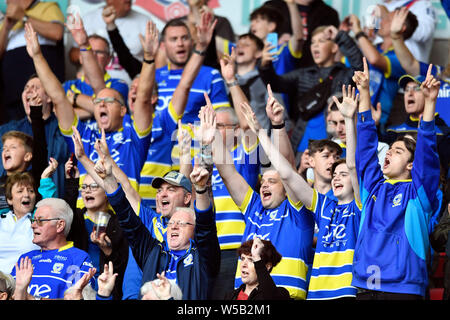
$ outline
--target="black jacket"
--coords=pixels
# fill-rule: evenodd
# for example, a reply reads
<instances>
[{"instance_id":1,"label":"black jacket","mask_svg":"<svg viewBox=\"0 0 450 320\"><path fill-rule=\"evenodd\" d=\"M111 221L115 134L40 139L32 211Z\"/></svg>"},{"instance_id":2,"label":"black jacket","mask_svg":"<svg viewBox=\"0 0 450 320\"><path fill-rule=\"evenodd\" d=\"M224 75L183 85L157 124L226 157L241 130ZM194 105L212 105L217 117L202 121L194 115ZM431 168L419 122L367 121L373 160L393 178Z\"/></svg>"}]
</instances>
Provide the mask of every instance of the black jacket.
<instances>
[{"instance_id":1,"label":"black jacket","mask_svg":"<svg viewBox=\"0 0 450 320\"><path fill-rule=\"evenodd\" d=\"M352 67L348 69L343 63L337 63L330 67L319 67L316 65L304 68L299 68L282 75L277 75L271 63L265 67L259 67L258 69L262 79L265 84L270 84L273 91L275 92L288 93L291 105L290 116L295 122L299 115L296 111L298 108L296 104L302 100L302 95L319 83L321 79L326 79L334 68L340 69L333 79L331 92L334 93L342 90L342 84L353 84L352 78L355 70L363 70L363 55L351 37L345 31L339 31L335 39L343 55L347 57ZM305 47L303 51L310 49Z\"/></svg>"},{"instance_id":2,"label":"black jacket","mask_svg":"<svg viewBox=\"0 0 450 320\"><path fill-rule=\"evenodd\" d=\"M111 255L107 257L100 249L99 264L100 268L99 272L102 273L104 268L104 264L108 264L109 260L113 263L114 269L114 273L118 274L112 294L114 300L121 300L122 296L122 287L123 279L128 260L128 242L119 224L117 216L112 210L107 211L111 216L106 229L106 234L111 241L112 251ZM78 179L66 179L65 191L66 191L65 199L71 207L74 213L72 225L68 237L69 240L74 242L74 246L87 252L88 251L90 235L86 229L84 215L86 208L81 209L76 207L76 203L78 195Z\"/></svg>"},{"instance_id":3,"label":"black jacket","mask_svg":"<svg viewBox=\"0 0 450 320\"><path fill-rule=\"evenodd\" d=\"M258 282L258 286L254 289L253 289L248 298L248 300L290 300L290 296L288 290L283 287L277 287L269 273L266 268L265 264L261 260L254 263L255 270L257 275ZM246 290L245 289L246 284L242 284L239 288L230 293L225 296L225 300L237 300L240 291Z\"/></svg>"}]
</instances>

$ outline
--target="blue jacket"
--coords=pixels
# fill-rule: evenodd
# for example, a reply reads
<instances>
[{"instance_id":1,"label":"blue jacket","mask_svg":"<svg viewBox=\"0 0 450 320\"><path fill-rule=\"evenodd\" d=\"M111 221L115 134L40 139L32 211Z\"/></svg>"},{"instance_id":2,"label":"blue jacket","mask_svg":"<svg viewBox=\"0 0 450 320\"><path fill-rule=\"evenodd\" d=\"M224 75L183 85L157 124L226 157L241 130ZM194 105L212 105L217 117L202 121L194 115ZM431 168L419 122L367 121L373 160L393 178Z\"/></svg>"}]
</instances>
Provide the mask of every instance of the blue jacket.
<instances>
[{"instance_id":1,"label":"blue jacket","mask_svg":"<svg viewBox=\"0 0 450 320\"><path fill-rule=\"evenodd\" d=\"M430 250L428 225L430 218L437 208L438 202L436 197L439 183L440 168L436 145L436 134L434 121L429 122L421 121L418 133L415 155L410 180L385 180L380 167L377 156L377 146L378 142L376 128L369 111L358 114L356 164L361 190L361 198L363 205L360 228L354 256L352 286L373 290L397 293L415 294L424 296L428 282L427 265L427 256Z\"/></svg>"},{"instance_id":2,"label":"blue jacket","mask_svg":"<svg viewBox=\"0 0 450 320\"><path fill-rule=\"evenodd\" d=\"M220 250L215 222L215 214L212 206L203 212L195 208L196 216L195 236L193 241L191 241L191 246L184 256L179 259L177 265L177 283L181 288L183 295L183 300L204 300L208 298L212 283L219 271L220 263ZM121 186L113 194L107 194L110 203L117 214L119 219L119 223L123 230L128 240L137 263L143 272L142 284L155 279L157 273L167 270L170 260L170 251L165 242L160 242L154 238L152 236L141 220L134 212L125 196Z\"/></svg>"},{"instance_id":3,"label":"blue jacket","mask_svg":"<svg viewBox=\"0 0 450 320\"><path fill-rule=\"evenodd\" d=\"M55 173L53 174L52 179L56 184L58 193L58 197L62 198L64 195L64 178L65 180L64 166L70 155L68 147L59 129L57 120L55 115L52 113L50 117L45 122L45 133L48 155L48 157L53 157L58 161L59 165ZM27 117L17 121L11 121L4 125L0 126L0 137L5 133L12 130L20 131L33 136L32 127L30 122ZM1 161L0 162L0 177L6 174ZM0 150L3 146L1 140L0 141Z\"/></svg>"}]
</instances>

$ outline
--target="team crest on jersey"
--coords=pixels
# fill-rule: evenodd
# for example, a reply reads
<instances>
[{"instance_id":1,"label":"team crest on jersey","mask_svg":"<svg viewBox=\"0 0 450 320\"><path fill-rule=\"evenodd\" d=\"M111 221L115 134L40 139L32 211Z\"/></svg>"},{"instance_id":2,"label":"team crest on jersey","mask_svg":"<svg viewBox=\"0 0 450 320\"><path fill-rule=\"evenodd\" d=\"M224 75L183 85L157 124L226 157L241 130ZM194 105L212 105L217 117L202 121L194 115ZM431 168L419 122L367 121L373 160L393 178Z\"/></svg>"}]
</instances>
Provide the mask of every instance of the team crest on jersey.
<instances>
[{"instance_id":1,"label":"team crest on jersey","mask_svg":"<svg viewBox=\"0 0 450 320\"><path fill-rule=\"evenodd\" d=\"M186 267L193 264L193 258L192 254L190 254L183 260L184 266L185 267Z\"/></svg>"},{"instance_id":2,"label":"team crest on jersey","mask_svg":"<svg viewBox=\"0 0 450 320\"><path fill-rule=\"evenodd\" d=\"M55 263L53 266L51 273L58 274L60 274L64 266L64 264L62 263Z\"/></svg>"},{"instance_id":3,"label":"team crest on jersey","mask_svg":"<svg viewBox=\"0 0 450 320\"><path fill-rule=\"evenodd\" d=\"M397 207L397 206L401 205L402 197L402 193L399 194L394 197L392 207Z\"/></svg>"}]
</instances>

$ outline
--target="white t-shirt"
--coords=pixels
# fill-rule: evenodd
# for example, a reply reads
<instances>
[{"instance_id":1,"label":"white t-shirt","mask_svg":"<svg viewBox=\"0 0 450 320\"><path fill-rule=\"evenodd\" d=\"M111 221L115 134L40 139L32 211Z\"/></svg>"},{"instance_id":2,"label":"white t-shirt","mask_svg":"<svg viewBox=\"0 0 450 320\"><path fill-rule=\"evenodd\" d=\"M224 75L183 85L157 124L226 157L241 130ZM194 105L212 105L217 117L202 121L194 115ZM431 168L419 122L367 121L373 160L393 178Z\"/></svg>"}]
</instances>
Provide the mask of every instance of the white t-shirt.
<instances>
[{"instance_id":1,"label":"white t-shirt","mask_svg":"<svg viewBox=\"0 0 450 320\"><path fill-rule=\"evenodd\" d=\"M143 60L143 49L139 38L139 34L145 35L146 24L151 18L137 11L131 10L125 17L117 18L115 23L126 45L129 49L132 55L139 60ZM112 45L108 35L106 25L102 17L103 6L87 13L82 17L85 28L88 35L96 34L105 38L110 42L110 46L112 51ZM110 74L112 78L118 78L126 81L129 86L131 84L131 80L127 72L120 66L116 53L109 64L106 68L106 71Z\"/></svg>"},{"instance_id":2,"label":"white t-shirt","mask_svg":"<svg viewBox=\"0 0 450 320\"><path fill-rule=\"evenodd\" d=\"M1 215L0 218L0 271L6 273L10 273L21 255L30 251L40 249L40 247L32 243L33 237L33 232L30 219L31 213L27 214L17 221L15 216L10 210L9 212Z\"/></svg>"}]
</instances>

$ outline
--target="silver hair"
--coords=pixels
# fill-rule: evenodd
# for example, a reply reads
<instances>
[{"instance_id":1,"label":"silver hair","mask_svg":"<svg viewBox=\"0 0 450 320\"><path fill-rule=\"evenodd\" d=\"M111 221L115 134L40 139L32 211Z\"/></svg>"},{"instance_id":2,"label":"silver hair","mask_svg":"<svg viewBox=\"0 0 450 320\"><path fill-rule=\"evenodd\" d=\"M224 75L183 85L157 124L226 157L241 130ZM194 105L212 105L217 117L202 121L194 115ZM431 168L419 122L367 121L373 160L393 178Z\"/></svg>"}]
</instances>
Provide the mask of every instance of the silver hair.
<instances>
[{"instance_id":1,"label":"silver hair","mask_svg":"<svg viewBox=\"0 0 450 320\"><path fill-rule=\"evenodd\" d=\"M170 284L170 292L171 298L172 296L174 300L182 300L182 292L180 288L176 283L177 282L173 279L168 279L168 280ZM153 281L156 285L159 285L160 281L159 279L154 279L143 284L140 290L141 296L143 296L149 292L152 291L155 296L158 296L151 284L152 284Z\"/></svg>"},{"instance_id":2,"label":"silver hair","mask_svg":"<svg viewBox=\"0 0 450 320\"><path fill-rule=\"evenodd\" d=\"M65 221L65 225L64 234L66 238L69 233L73 219L73 212L70 206L65 200L57 198L48 198L40 200L36 205L36 208L48 206L52 208L52 217L56 218L60 218Z\"/></svg>"},{"instance_id":3,"label":"silver hair","mask_svg":"<svg viewBox=\"0 0 450 320\"><path fill-rule=\"evenodd\" d=\"M231 121L234 125L238 125L239 124L239 120L235 111L234 108L230 107L219 107L214 110L216 114L221 113L227 113L230 115L230 119Z\"/></svg>"},{"instance_id":4,"label":"silver hair","mask_svg":"<svg viewBox=\"0 0 450 320\"><path fill-rule=\"evenodd\" d=\"M174 213L180 211L185 212L191 215L193 219L195 225L196 220L196 216L195 212L192 208L188 207L176 207L174 211L173 211Z\"/></svg>"},{"instance_id":5,"label":"silver hair","mask_svg":"<svg viewBox=\"0 0 450 320\"><path fill-rule=\"evenodd\" d=\"M15 281L13 277L10 274L4 273L1 271L0 272L0 280L3 280L4 282L5 287L4 289L7 294L8 300L14 294L15 288Z\"/></svg>"}]
</instances>

